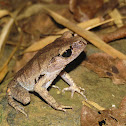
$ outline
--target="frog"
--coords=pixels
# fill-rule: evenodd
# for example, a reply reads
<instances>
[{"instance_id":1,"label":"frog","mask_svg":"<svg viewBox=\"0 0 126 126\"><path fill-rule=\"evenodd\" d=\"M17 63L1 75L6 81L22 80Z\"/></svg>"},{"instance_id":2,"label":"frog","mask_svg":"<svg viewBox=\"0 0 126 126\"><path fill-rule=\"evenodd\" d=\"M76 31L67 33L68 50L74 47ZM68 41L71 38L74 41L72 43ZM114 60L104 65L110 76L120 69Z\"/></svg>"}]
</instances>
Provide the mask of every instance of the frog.
<instances>
[{"instance_id":1,"label":"frog","mask_svg":"<svg viewBox=\"0 0 126 126\"><path fill-rule=\"evenodd\" d=\"M52 83L56 78L58 75L70 86L68 87L63 89L62 92L69 91L71 91L71 96L72 98L75 92L76 92L83 96L86 100L86 96L84 94L85 89L77 86L77 85L67 72L63 70L67 65L79 56L84 50L87 44L86 40L81 37L78 35L72 32L68 31L68 32L63 33L61 37L57 38L55 41L41 49L40 49L30 61L26 63L26 65L22 68L15 74L13 78L8 84L6 94L7 94L7 98L9 105L13 107L16 110L22 113L27 116L27 114L24 109L19 103L23 103L21 104L26 105L31 102L30 97L30 92L35 92L39 94L50 106L56 110L65 111L72 108L72 106L67 106L59 104L49 93L48 89L52 84Z\"/></svg>"}]
</instances>

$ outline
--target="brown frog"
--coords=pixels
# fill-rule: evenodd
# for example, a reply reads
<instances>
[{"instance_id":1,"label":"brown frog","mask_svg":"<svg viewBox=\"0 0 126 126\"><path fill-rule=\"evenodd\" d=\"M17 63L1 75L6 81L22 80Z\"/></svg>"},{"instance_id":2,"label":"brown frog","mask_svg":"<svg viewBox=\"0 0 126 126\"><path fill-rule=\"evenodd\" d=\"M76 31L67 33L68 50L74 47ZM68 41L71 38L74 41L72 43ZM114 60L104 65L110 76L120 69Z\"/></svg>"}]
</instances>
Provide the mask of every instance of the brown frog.
<instances>
[{"instance_id":1,"label":"brown frog","mask_svg":"<svg viewBox=\"0 0 126 126\"><path fill-rule=\"evenodd\" d=\"M55 99L51 96L47 90L47 89L52 83L55 78L59 75L60 75L62 79L66 81L70 86L71 87L65 88L64 87L63 92L67 90L71 91L72 92L71 96L73 96L74 92L77 92L85 97L84 93L84 89L76 86L74 82L67 73L63 70L66 66L68 64L76 58L83 51L87 44L85 40L77 35L72 33L73 32L65 32L61 37L57 39L52 43L48 45L36 53L36 54L23 68L18 71L8 85L7 91L8 103L17 110L21 112L27 116L27 115L22 107L15 102L18 101L24 104L26 104L30 102L30 98L29 91L34 91L38 93L47 103L55 109L58 110L65 111L65 108L71 108L71 106L66 106L58 104Z\"/></svg>"}]
</instances>

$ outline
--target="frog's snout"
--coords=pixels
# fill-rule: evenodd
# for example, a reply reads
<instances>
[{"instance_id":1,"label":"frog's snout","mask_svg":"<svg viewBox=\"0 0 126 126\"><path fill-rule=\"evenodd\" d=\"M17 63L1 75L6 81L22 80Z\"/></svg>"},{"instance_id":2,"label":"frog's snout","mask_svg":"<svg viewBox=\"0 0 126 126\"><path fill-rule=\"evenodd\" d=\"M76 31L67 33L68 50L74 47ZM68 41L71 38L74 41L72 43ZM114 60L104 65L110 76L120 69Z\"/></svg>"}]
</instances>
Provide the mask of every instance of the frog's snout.
<instances>
[{"instance_id":1,"label":"frog's snout","mask_svg":"<svg viewBox=\"0 0 126 126\"><path fill-rule=\"evenodd\" d=\"M72 47L75 48L82 48L86 46L87 44L87 42L83 39L78 40L77 42L73 43Z\"/></svg>"}]
</instances>

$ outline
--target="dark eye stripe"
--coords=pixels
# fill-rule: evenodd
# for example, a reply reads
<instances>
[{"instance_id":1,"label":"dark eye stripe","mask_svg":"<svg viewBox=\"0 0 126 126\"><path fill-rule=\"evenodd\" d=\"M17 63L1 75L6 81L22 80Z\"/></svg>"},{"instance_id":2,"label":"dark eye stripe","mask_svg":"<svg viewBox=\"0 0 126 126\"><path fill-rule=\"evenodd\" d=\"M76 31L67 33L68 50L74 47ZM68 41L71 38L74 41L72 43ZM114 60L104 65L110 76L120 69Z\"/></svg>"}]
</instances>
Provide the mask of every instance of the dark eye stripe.
<instances>
[{"instance_id":1,"label":"dark eye stripe","mask_svg":"<svg viewBox=\"0 0 126 126\"><path fill-rule=\"evenodd\" d=\"M64 57L70 57L72 53L72 50L70 49L66 50L62 55Z\"/></svg>"},{"instance_id":2,"label":"dark eye stripe","mask_svg":"<svg viewBox=\"0 0 126 126\"><path fill-rule=\"evenodd\" d=\"M119 72L118 69L114 66L112 66L112 72L116 74L120 73Z\"/></svg>"}]
</instances>

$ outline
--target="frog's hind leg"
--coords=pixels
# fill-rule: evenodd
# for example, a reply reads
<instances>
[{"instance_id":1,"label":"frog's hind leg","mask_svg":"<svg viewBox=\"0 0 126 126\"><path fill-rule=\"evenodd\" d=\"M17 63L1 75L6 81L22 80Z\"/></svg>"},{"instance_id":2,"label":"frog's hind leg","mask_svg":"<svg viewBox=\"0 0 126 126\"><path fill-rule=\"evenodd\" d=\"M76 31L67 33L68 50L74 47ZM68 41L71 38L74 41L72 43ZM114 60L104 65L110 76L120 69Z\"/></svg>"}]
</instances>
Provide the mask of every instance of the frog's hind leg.
<instances>
[{"instance_id":1,"label":"frog's hind leg","mask_svg":"<svg viewBox=\"0 0 126 126\"><path fill-rule=\"evenodd\" d=\"M34 88L34 91L38 93L47 103L55 109L57 110L66 111L65 109L68 108L69 109L73 108L70 106L66 106L58 104L54 98L50 95L46 88L48 87L44 86L41 86L45 84L46 85L51 85L49 83L53 82L51 81L48 82L46 79L46 77L44 78L39 80L36 84Z\"/></svg>"},{"instance_id":2,"label":"frog's hind leg","mask_svg":"<svg viewBox=\"0 0 126 126\"><path fill-rule=\"evenodd\" d=\"M27 115L24 110L24 108L17 103L16 102L14 99L15 99L20 102L24 104L24 105L29 103L30 101L30 97L29 92L18 84L15 85L10 87L11 88L8 87L7 91L8 103L14 108L22 113L26 116L27 116Z\"/></svg>"},{"instance_id":3,"label":"frog's hind leg","mask_svg":"<svg viewBox=\"0 0 126 126\"><path fill-rule=\"evenodd\" d=\"M35 89L35 90L47 103L55 109L57 110L66 111L65 109L67 108L69 109L73 108L70 106L66 106L58 104L54 98L48 93L47 89L42 87L40 88L36 86Z\"/></svg>"}]
</instances>

